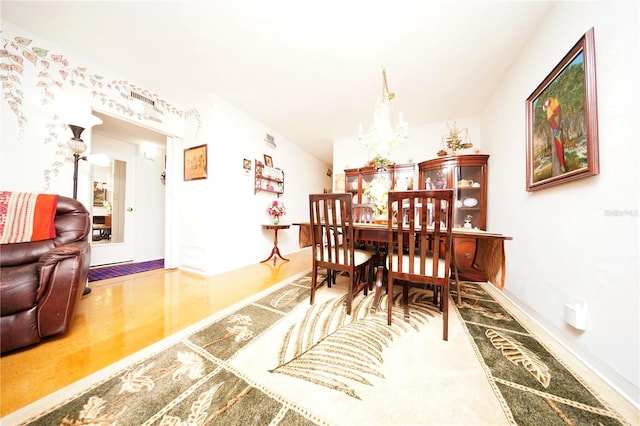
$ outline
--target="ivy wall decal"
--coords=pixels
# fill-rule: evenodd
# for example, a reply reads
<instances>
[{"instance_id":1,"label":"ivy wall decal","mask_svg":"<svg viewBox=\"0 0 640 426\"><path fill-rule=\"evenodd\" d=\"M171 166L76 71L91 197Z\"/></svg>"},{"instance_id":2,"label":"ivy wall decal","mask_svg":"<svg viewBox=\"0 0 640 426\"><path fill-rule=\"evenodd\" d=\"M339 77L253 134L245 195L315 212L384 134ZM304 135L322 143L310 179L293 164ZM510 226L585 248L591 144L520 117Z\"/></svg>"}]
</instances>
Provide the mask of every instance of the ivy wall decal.
<instances>
[{"instance_id":1,"label":"ivy wall decal","mask_svg":"<svg viewBox=\"0 0 640 426\"><path fill-rule=\"evenodd\" d=\"M141 121L147 120L144 115L131 109L127 101L130 92L134 91L154 101L154 109L161 114L171 114L185 119L193 118L198 122L195 134L196 140L202 125L200 114L195 108L184 111L170 104L158 95L124 80L114 80L105 82L102 75L88 72L86 67L72 67L64 55L51 53L46 49L31 45L32 39L17 36L12 40L7 40L3 35L0 53L0 80L2 84L3 98L16 116L19 130L18 139L22 139L28 119L23 110L24 95L22 79L24 75L25 67L33 67L37 73L36 84L40 94L40 105L45 106L54 101L56 90L71 87L85 90L102 104L124 116ZM63 135L68 127L55 112L50 117L46 127L48 134L44 140L45 144L56 143L55 161L44 172L44 190L47 190L53 177L57 176L61 167L67 162L73 162L72 156L66 152L66 141L58 142L59 133Z\"/></svg>"}]
</instances>

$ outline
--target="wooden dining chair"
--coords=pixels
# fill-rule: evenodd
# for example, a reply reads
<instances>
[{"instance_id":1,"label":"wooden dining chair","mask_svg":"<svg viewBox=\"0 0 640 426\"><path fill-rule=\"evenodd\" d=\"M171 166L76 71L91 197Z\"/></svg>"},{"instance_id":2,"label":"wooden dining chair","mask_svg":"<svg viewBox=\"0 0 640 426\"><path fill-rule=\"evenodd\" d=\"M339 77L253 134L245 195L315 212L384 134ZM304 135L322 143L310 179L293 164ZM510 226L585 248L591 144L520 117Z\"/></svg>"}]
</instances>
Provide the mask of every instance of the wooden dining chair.
<instances>
[{"instance_id":1,"label":"wooden dining chair","mask_svg":"<svg viewBox=\"0 0 640 426\"><path fill-rule=\"evenodd\" d=\"M323 284L318 284L318 268L326 268L329 273L346 272L349 278L349 286L346 304L347 314L351 314L351 307L353 299L358 292L363 290L366 296L371 285L370 279L371 275L368 271L371 261L372 253L355 248L354 231L352 225L352 195L345 193L309 194L309 208L311 231L313 264L310 303L314 304L316 290Z\"/></svg>"},{"instance_id":2,"label":"wooden dining chair","mask_svg":"<svg viewBox=\"0 0 640 426\"><path fill-rule=\"evenodd\" d=\"M388 240L387 269L388 324L391 326L393 302L393 285L400 280L403 286L404 320L408 321L409 317L408 296L410 283L415 283L434 286L434 292L440 290L440 307L443 319L443 340L448 340L448 317L449 279L452 257L452 211L453 189L437 190L391 191L388 196Z\"/></svg>"}]
</instances>

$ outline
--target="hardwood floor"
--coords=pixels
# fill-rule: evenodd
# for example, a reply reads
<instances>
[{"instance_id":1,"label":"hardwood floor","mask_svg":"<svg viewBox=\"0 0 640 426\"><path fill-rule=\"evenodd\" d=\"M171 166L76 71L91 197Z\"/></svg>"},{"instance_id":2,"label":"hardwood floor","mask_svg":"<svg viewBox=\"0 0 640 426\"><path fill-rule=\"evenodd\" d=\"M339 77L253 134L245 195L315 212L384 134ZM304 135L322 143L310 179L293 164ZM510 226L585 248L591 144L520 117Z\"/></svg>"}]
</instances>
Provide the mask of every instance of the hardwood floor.
<instances>
[{"instance_id":1,"label":"hardwood floor","mask_svg":"<svg viewBox=\"0 0 640 426\"><path fill-rule=\"evenodd\" d=\"M93 292L82 299L71 327L63 336L51 338L38 345L2 356L0 362L1 416L8 414L181 330L245 298L292 276L311 269L311 254L309 249L287 255L289 262L261 263L211 277L205 277L178 270L158 270L95 282L91 284Z\"/></svg>"}]
</instances>

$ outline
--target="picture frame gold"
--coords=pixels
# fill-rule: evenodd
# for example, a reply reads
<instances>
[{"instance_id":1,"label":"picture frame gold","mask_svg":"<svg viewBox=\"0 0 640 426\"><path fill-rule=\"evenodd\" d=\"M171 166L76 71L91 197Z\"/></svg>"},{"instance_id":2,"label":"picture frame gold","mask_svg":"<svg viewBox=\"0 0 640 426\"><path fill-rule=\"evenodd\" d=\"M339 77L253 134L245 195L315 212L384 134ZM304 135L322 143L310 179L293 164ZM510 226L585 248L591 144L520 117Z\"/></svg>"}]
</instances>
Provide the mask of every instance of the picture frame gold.
<instances>
[{"instance_id":1,"label":"picture frame gold","mask_svg":"<svg viewBox=\"0 0 640 426\"><path fill-rule=\"evenodd\" d=\"M526 130L527 134L526 171L526 191L535 191L579 179L599 174L599 157L594 29L590 28L526 100Z\"/></svg>"},{"instance_id":2,"label":"picture frame gold","mask_svg":"<svg viewBox=\"0 0 640 426\"><path fill-rule=\"evenodd\" d=\"M273 167L273 162L272 157L266 154L264 154L264 156L265 166L269 167Z\"/></svg>"},{"instance_id":3,"label":"picture frame gold","mask_svg":"<svg viewBox=\"0 0 640 426\"><path fill-rule=\"evenodd\" d=\"M198 180L207 178L207 144L184 149L184 181Z\"/></svg>"}]
</instances>

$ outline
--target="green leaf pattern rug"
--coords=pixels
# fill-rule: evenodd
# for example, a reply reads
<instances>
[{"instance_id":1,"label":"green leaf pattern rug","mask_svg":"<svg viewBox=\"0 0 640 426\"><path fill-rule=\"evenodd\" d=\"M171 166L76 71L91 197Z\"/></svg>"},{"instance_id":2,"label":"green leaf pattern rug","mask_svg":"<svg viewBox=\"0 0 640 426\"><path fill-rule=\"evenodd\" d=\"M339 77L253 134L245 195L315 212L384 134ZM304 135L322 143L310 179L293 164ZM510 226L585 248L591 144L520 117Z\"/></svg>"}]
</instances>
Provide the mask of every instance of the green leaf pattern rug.
<instances>
[{"instance_id":1,"label":"green leaf pattern rug","mask_svg":"<svg viewBox=\"0 0 640 426\"><path fill-rule=\"evenodd\" d=\"M429 289L410 290L410 322L403 321L401 292L393 296L393 326L386 325L386 295L380 301L382 309L373 310L373 293L355 298L352 315L346 315L343 303L346 290L342 281L317 293L315 305L309 305L309 274L287 281L194 326L105 371L88 378L81 386L74 386L4 418L2 423L54 425L316 425L416 425L421 424L618 425L627 423L518 322L480 285L465 283L462 294L464 305L459 310L451 303L449 342L442 341L442 317Z\"/></svg>"}]
</instances>

